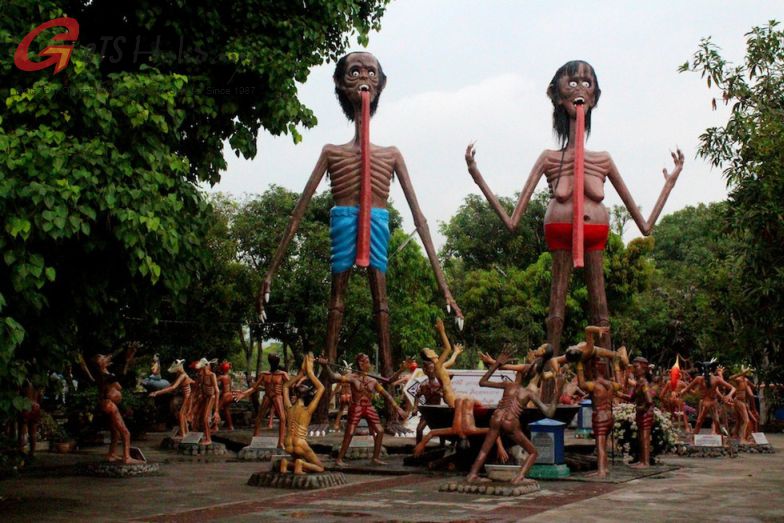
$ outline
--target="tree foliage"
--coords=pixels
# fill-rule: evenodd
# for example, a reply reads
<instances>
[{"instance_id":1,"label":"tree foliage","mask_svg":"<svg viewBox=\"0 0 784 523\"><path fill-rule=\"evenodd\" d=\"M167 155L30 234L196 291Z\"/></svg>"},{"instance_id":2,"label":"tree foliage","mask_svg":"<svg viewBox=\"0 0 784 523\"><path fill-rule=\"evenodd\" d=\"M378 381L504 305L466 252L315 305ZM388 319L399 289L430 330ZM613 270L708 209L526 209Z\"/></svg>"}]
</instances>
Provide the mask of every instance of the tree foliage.
<instances>
[{"instance_id":1,"label":"tree foliage","mask_svg":"<svg viewBox=\"0 0 784 523\"><path fill-rule=\"evenodd\" d=\"M4 2L0 33L4 56L0 63L0 213L3 217L0 271L0 416L25 405L16 392L24 378L60 369L69 351L103 352L127 336L129 317L154 322L163 312L184 306L185 290L206 283L209 250L202 240L209 235L210 208L195 183L202 181L217 182L226 164L221 153L226 139L237 154L254 157L258 129L296 134L295 125L313 126L317 119L297 98L297 82L305 82L310 67L343 53L353 33L366 41L369 30L377 29L386 0L288 2L284 0L133 2L71 0L13 1ZM14 66L13 54L24 35L43 22L66 15L78 20L81 32L67 68L53 77L51 70L24 72ZM33 58L63 29L52 28L38 37L29 51Z\"/></svg>"},{"instance_id":2,"label":"tree foliage","mask_svg":"<svg viewBox=\"0 0 784 523\"><path fill-rule=\"evenodd\" d=\"M700 137L699 155L716 167L721 167L729 190L725 216L729 232L736 241L733 252L737 259L732 270L733 301L736 338L734 342L742 346L745 353L766 372L780 378L784 369L781 364L784 335L784 215L784 200L780 197L784 190L784 32L777 21L770 21L767 26L755 27L746 35L746 55L742 63L736 64L725 59L710 38L703 39L692 59L681 66L681 70L699 72L709 86L719 90L721 100L732 108L726 125L709 128ZM715 97L711 104L717 105Z\"/></svg>"}]
</instances>

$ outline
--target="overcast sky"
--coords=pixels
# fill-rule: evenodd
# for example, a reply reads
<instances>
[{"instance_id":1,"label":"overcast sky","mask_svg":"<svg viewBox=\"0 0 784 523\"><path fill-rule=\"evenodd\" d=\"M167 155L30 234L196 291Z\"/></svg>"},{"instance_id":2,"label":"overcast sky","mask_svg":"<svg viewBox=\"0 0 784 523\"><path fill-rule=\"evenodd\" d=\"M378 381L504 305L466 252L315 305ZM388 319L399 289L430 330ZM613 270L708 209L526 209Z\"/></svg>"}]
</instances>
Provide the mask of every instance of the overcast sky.
<instances>
[{"instance_id":1,"label":"overcast sky","mask_svg":"<svg viewBox=\"0 0 784 523\"><path fill-rule=\"evenodd\" d=\"M726 122L726 111L711 111L710 102L714 95L696 73L677 73L677 67L693 55L701 38L711 35L729 61L743 60L746 31L771 19L784 20L784 1L758 1L567 1L395 0L388 7L379 33L372 33L368 50L378 57L389 79L370 129L372 143L397 146L404 155L417 194L438 248L443 242L437 224L450 219L467 194L481 194L467 173L463 155L467 143L477 139L477 162L494 193L509 196L521 189L535 160L544 148L556 148L551 129L552 107L544 92L556 69L568 60L583 59L594 65L602 91L587 149L609 151L646 218L663 185L662 168L673 166L669 151L679 145L686 155L685 167L661 215L695 204L725 199L726 189L721 173L695 157L699 135L708 127ZM260 133L257 157L253 160L238 159L226 145L228 168L219 185L209 189L239 196L263 192L271 183L301 192L325 143L344 143L352 139L353 127L346 121L333 94L332 75L334 64L314 68L300 91L300 99L315 112L319 123L314 129L302 130L303 141L295 146L290 138ZM391 197L404 217L404 229L413 231L413 222L398 183L394 183ZM621 203L613 188L607 183L605 205ZM640 235L634 225L628 224L625 239ZM326 178L319 190L329 190Z\"/></svg>"}]
</instances>

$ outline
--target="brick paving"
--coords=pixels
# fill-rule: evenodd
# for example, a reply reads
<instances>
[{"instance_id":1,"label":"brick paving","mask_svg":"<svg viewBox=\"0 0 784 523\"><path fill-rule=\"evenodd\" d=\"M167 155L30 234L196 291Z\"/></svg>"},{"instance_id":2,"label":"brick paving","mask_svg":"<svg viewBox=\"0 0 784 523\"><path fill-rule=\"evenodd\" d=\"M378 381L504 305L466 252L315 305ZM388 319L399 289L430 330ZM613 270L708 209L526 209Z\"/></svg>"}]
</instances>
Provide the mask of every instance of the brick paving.
<instances>
[{"instance_id":1,"label":"brick paving","mask_svg":"<svg viewBox=\"0 0 784 523\"><path fill-rule=\"evenodd\" d=\"M366 474L346 473L348 484L317 491L293 492L289 490L251 487L245 484L252 473L271 469L271 463L243 462L231 459L191 459L156 449L157 439L139 443L150 461L159 462L161 473L150 477L121 479L68 476L69 464L99 457L101 449L90 449L68 457L42 452L35 468L16 478L0 481L0 519L4 522L27 521L234 521L393 521L563 521L571 523L601 521L784 521L784 434L768 434L769 440L780 451L773 455L746 454L734 459L665 458L666 464L680 467L654 476L618 483L563 481L540 481L541 491L514 498L440 492L437 488L449 478L414 468L411 473L397 476L383 475L383 470ZM392 456L398 468L400 457Z\"/></svg>"}]
</instances>

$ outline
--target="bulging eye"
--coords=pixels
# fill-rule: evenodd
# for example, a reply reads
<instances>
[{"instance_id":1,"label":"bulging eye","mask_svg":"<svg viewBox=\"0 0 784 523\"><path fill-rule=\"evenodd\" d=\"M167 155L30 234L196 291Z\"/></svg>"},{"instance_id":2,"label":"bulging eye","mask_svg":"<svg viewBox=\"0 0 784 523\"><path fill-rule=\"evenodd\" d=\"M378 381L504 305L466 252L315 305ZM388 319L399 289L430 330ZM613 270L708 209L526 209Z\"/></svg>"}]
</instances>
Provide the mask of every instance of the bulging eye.
<instances>
[{"instance_id":1,"label":"bulging eye","mask_svg":"<svg viewBox=\"0 0 784 523\"><path fill-rule=\"evenodd\" d=\"M576 87L577 87L577 82L575 81L570 81L568 85L573 88Z\"/></svg>"},{"instance_id":2,"label":"bulging eye","mask_svg":"<svg viewBox=\"0 0 784 523\"><path fill-rule=\"evenodd\" d=\"M352 72L351 70L350 76L354 78L359 77L359 71L357 70L353 70Z\"/></svg>"},{"instance_id":3,"label":"bulging eye","mask_svg":"<svg viewBox=\"0 0 784 523\"><path fill-rule=\"evenodd\" d=\"M580 84L585 88L589 88L591 84L587 81L584 81Z\"/></svg>"},{"instance_id":4,"label":"bulging eye","mask_svg":"<svg viewBox=\"0 0 784 523\"><path fill-rule=\"evenodd\" d=\"M368 77L374 78L376 75L377 74L373 71L369 71L368 75L370 76Z\"/></svg>"}]
</instances>

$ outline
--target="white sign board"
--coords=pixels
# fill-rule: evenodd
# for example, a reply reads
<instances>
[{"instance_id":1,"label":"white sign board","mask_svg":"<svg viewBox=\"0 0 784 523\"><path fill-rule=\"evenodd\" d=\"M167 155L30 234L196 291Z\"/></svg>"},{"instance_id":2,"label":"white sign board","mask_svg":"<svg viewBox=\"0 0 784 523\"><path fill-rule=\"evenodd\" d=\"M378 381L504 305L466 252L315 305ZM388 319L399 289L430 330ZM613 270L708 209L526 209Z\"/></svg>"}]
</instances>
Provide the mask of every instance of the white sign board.
<instances>
[{"instance_id":1,"label":"white sign board","mask_svg":"<svg viewBox=\"0 0 784 523\"><path fill-rule=\"evenodd\" d=\"M769 443L764 433L758 432L754 433L752 433L752 437L757 445L769 445Z\"/></svg>"},{"instance_id":2,"label":"white sign board","mask_svg":"<svg viewBox=\"0 0 784 523\"><path fill-rule=\"evenodd\" d=\"M277 448L278 439L274 437L253 436L251 442L249 446L251 448L258 449Z\"/></svg>"},{"instance_id":3,"label":"white sign board","mask_svg":"<svg viewBox=\"0 0 784 523\"><path fill-rule=\"evenodd\" d=\"M486 371L480 370L449 370L452 387L456 395L468 396L488 407L495 407L503 395L503 389L484 387L479 387L479 381ZM405 394L412 403L420 385L428 379L421 369L417 369L411 376L404 388ZM490 381L505 381L510 382L514 381L515 371L506 371L498 370L493 375Z\"/></svg>"},{"instance_id":4,"label":"white sign board","mask_svg":"<svg viewBox=\"0 0 784 523\"><path fill-rule=\"evenodd\" d=\"M722 435L706 434L694 434L694 446L713 447L723 447Z\"/></svg>"},{"instance_id":5,"label":"white sign board","mask_svg":"<svg viewBox=\"0 0 784 523\"><path fill-rule=\"evenodd\" d=\"M543 464L554 464L554 434L550 432L534 432L532 435L532 441L538 453L536 463Z\"/></svg>"},{"instance_id":6,"label":"white sign board","mask_svg":"<svg viewBox=\"0 0 784 523\"><path fill-rule=\"evenodd\" d=\"M181 443L184 444L199 444L203 436L203 432L192 432L194 431L186 433L188 434L182 438Z\"/></svg>"}]
</instances>

